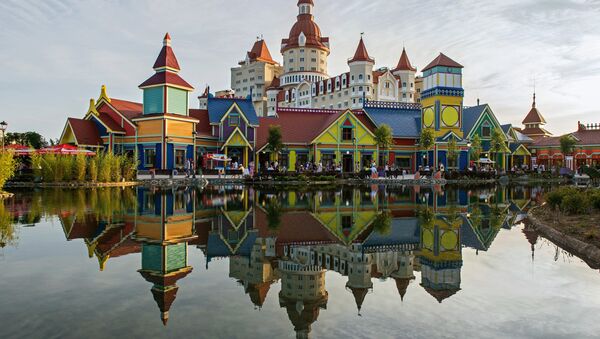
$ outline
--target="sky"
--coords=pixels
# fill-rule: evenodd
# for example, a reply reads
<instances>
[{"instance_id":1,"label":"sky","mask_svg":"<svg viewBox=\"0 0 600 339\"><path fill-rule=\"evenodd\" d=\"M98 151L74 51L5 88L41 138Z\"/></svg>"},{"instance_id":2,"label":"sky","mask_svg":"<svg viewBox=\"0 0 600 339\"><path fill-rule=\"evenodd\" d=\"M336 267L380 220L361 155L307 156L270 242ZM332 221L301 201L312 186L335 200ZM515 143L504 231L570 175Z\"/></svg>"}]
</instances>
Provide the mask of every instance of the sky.
<instances>
[{"instance_id":1,"label":"sky","mask_svg":"<svg viewBox=\"0 0 600 339\"><path fill-rule=\"evenodd\" d=\"M173 47L182 68L180 75L196 88L190 99L192 109L198 106L196 98L208 83L213 90L230 88L230 69L242 60L258 36L263 36L276 60L283 61L279 52L281 39L288 35L297 15L296 0L146 0L1 0L0 5L0 61L3 71L0 81L0 120L5 120L12 132L37 131L47 138L59 138L67 117L84 117L91 98L97 98L102 84L107 85L108 95L115 98L141 102L142 92L137 86L153 74L152 66L160 50L165 32L170 32ZM330 36L329 75L336 75L348 71L346 60L353 55L362 31L370 55L376 59L376 67L395 67L404 45L414 66L421 69L442 52L464 66L465 106L475 105L478 99L489 104L502 124L511 123L518 126L531 107L534 84L537 95L537 106L548 122L547 129L557 135L575 130L578 123L600 123L600 109L596 105L600 87L600 0L410 0L315 0L315 19L325 36Z\"/></svg>"}]
</instances>

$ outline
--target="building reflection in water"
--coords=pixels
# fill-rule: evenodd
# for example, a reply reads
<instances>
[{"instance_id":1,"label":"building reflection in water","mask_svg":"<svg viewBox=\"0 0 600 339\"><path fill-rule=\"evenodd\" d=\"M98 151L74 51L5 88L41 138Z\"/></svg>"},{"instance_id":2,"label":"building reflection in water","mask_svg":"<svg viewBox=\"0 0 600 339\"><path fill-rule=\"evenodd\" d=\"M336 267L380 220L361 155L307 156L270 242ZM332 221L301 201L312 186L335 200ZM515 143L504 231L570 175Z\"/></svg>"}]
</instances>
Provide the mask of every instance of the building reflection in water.
<instances>
[{"instance_id":1,"label":"building reflection in water","mask_svg":"<svg viewBox=\"0 0 600 339\"><path fill-rule=\"evenodd\" d=\"M100 270L105 270L109 259L141 252L141 276L152 285L151 291L165 325L179 289L177 283L193 271L188 262L188 247L195 246L205 254L207 269L214 260L229 259L229 277L237 281L257 309L262 308L274 282L280 282L279 305L285 310L298 337L308 337L320 311L327 308L328 294L325 279L326 272L333 271L346 278L345 288L354 299L359 316L370 293L375 293L372 279L393 280L399 295L399 303L404 300L416 276L420 276L420 286L441 303L461 290L462 250L466 247L487 252L501 228L510 228L521 220L531 202L531 190L497 188L473 190L422 188L415 189L372 186L368 189L346 188L329 191L257 191L243 187L229 186L207 188L203 190L191 188L156 190L141 187L131 190L111 190L113 196L95 197L121 202L109 208L88 207L76 209L63 209L58 213L67 240L83 239L90 257L97 257ZM538 238L527 228L523 233L533 242Z\"/></svg>"}]
</instances>

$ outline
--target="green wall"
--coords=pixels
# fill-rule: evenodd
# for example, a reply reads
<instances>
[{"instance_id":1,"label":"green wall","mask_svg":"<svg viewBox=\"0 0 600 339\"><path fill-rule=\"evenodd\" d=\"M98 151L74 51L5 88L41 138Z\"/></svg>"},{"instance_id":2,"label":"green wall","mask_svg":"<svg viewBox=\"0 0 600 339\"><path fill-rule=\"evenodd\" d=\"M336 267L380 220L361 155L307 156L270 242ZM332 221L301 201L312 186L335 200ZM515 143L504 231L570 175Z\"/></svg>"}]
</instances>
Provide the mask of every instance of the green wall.
<instances>
[{"instance_id":1,"label":"green wall","mask_svg":"<svg viewBox=\"0 0 600 339\"><path fill-rule=\"evenodd\" d=\"M187 115L188 101L188 92L184 90L179 89L170 87L167 87L167 95L168 99L167 103L168 107L167 108L167 113Z\"/></svg>"},{"instance_id":2,"label":"green wall","mask_svg":"<svg viewBox=\"0 0 600 339\"><path fill-rule=\"evenodd\" d=\"M143 96L143 104L144 114L163 113L163 87L152 87L154 88L149 88L142 90L144 91Z\"/></svg>"}]
</instances>

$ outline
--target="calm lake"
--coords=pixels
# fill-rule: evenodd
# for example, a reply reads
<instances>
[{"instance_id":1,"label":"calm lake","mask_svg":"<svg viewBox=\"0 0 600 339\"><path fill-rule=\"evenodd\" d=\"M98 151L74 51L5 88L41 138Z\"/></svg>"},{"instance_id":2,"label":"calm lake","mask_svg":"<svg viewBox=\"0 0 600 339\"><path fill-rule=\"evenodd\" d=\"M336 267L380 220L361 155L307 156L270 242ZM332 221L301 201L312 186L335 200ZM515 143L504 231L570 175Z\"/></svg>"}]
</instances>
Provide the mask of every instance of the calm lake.
<instances>
[{"instance_id":1,"label":"calm lake","mask_svg":"<svg viewBox=\"0 0 600 339\"><path fill-rule=\"evenodd\" d=\"M5 201L0 210L0 338L307 338L563 338L597 338L600 331L600 273L552 244L521 221L527 210L538 203L545 189L534 187L494 187L473 189L375 186L307 189L282 191L233 186L160 190L144 188L77 190L47 189L14 191L15 197Z\"/></svg>"}]
</instances>

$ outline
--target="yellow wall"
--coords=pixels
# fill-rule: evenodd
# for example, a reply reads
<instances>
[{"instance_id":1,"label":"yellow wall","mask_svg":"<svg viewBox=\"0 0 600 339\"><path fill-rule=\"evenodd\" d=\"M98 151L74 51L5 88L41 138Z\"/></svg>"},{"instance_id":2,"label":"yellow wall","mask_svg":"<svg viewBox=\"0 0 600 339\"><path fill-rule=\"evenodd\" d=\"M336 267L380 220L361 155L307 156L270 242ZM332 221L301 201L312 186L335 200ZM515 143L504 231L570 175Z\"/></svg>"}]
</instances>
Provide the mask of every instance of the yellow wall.
<instances>
[{"instance_id":1,"label":"yellow wall","mask_svg":"<svg viewBox=\"0 0 600 339\"><path fill-rule=\"evenodd\" d=\"M139 136L150 135L162 135L162 120L147 120L145 121L141 121L137 122L138 126L138 134Z\"/></svg>"},{"instance_id":2,"label":"yellow wall","mask_svg":"<svg viewBox=\"0 0 600 339\"><path fill-rule=\"evenodd\" d=\"M175 136L192 137L192 134L194 126L193 122L188 122L173 120L167 120L167 134L170 136Z\"/></svg>"}]
</instances>

